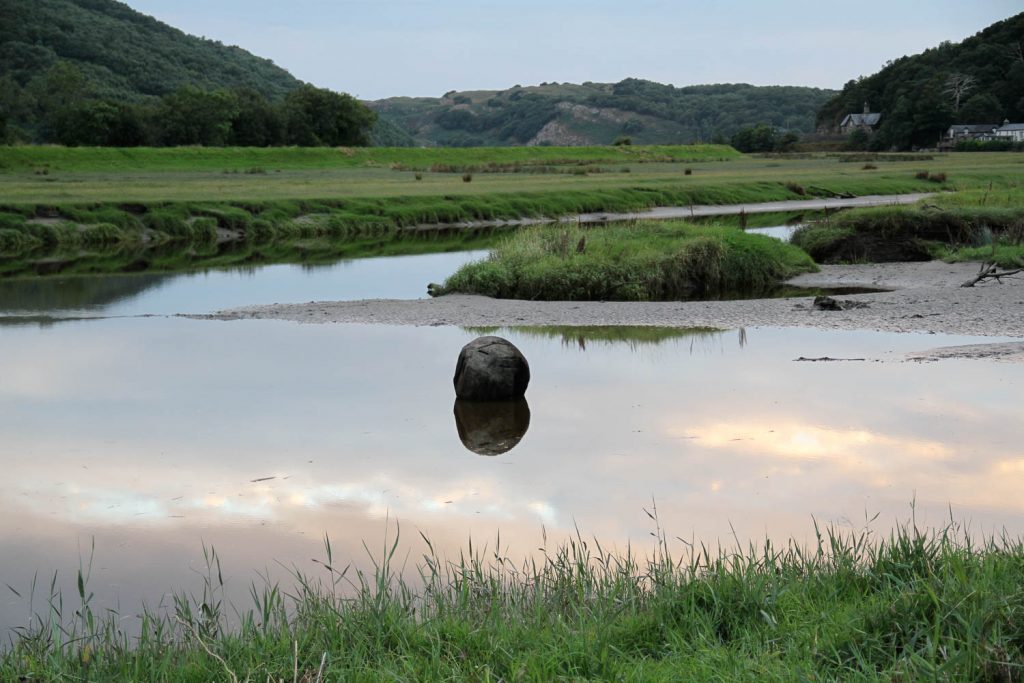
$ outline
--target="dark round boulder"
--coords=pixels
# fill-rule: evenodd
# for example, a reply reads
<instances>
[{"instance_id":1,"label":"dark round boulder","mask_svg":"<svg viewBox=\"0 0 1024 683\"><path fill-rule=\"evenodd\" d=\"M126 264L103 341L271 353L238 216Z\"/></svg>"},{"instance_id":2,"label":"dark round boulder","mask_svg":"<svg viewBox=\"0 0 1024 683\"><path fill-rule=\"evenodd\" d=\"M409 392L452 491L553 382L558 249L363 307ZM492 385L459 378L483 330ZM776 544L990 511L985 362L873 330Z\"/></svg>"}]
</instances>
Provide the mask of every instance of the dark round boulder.
<instances>
[{"instance_id":1,"label":"dark round boulder","mask_svg":"<svg viewBox=\"0 0 1024 683\"><path fill-rule=\"evenodd\" d=\"M503 454L515 447L521 440L528 430L531 416L526 398L513 401L468 401L456 398L454 410L457 431L461 441L467 449L479 455L492 456Z\"/></svg>"},{"instance_id":2,"label":"dark round boulder","mask_svg":"<svg viewBox=\"0 0 1024 683\"><path fill-rule=\"evenodd\" d=\"M529 366L524 356L513 344L502 338L494 336L485 336L474 340L461 349L454 376L454 387L458 398L475 401L504 401L522 398L526 391L530 378Z\"/></svg>"}]
</instances>

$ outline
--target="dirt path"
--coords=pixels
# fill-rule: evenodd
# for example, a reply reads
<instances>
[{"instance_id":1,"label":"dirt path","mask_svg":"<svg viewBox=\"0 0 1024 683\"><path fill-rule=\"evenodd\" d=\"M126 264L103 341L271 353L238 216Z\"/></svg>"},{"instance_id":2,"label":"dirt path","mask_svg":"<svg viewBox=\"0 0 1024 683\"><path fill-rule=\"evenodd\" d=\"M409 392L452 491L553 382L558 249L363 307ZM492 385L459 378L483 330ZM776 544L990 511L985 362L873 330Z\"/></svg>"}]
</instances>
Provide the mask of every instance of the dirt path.
<instances>
[{"instance_id":1,"label":"dirt path","mask_svg":"<svg viewBox=\"0 0 1024 683\"><path fill-rule=\"evenodd\" d=\"M566 216L559 218L532 218L470 221L442 224L426 224L414 226L409 230L427 230L449 228L475 228L540 225L556 223L598 223L629 220L657 220L678 218L708 217L760 213L795 213L803 211L819 211L846 208L912 204L930 196L934 193L914 193L897 195L872 195L850 198L834 198L723 205L704 205L660 207L634 212L618 213L598 212Z\"/></svg>"}]
</instances>

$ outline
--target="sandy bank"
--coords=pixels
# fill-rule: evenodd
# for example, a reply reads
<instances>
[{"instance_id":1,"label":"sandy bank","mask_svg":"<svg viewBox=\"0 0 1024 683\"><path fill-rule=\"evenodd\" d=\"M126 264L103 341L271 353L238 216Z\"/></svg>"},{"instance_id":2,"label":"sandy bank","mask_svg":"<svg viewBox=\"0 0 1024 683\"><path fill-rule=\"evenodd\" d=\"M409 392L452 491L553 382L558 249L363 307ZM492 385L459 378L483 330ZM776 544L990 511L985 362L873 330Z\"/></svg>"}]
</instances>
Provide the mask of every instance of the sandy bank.
<instances>
[{"instance_id":1,"label":"sandy bank","mask_svg":"<svg viewBox=\"0 0 1024 683\"><path fill-rule=\"evenodd\" d=\"M309 323L372 323L402 325L498 326L503 325L612 325L705 326L726 328L772 326L848 330L879 330L899 332L923 332L1024 338L1024 279L963 288L959 285L976 274L977 264L949 264L937 262L826 266L818 273L799 276L790 282L800 286L888 288L895 291L836 297L841 300L863 302L866 306L837 311L814 311L811 297L733 301L687 302L548 302L492 299L478 296L451 295L433 299L405 300L373 300L261 305L194 317L224 320L249 319L275 319Z\"/></svg>"}]
</instances>

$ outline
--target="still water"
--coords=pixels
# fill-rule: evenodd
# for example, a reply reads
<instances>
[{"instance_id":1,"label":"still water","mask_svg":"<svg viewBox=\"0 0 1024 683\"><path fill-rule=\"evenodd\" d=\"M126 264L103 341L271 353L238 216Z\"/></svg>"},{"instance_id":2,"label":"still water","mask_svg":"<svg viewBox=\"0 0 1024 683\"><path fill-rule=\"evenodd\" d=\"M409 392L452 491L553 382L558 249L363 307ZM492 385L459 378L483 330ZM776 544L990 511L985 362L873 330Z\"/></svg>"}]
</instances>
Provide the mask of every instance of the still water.
<instances>
[{"instance_id":1,"label":"still water","mask_svg":"<svg viewBox=\"0 0 1024 683\"><path fill-rule=\"evenodd\" d=\"M352 300L376 298L411 299L426 297L428 283L442 281L465 263L483 258L489 252L476 250L408 256L396 256L347 260L329 265L265 265L248 268L215 269L187 273L66 276L0 281L0 319L43 315L51 317L157 315L185 313L207 313L230 308L269 303L299 303L315 300Z\"/></svg>"},{"instance_id":2,"label":"still water","mask_svg":"<svg viewBox=\"0 0 1024 683\"><path fill-rule=\"evenodd\" d=\"M455 406L452 376L458 350L483 330L345 325L302 325L273 321L211 321L156 317L0 326L0 589L0 629L27 623L33 574L46 586L54 571L70 602L80 561L96 546L90 586L97 607L115 609L129 623L142 604L167 603L169 590L196 590L205 545L218 549L231 598L244 605L250 582L285 576L290 566L314 572L327 534L337 562L369 565L363 541L378 555L398 523L410 569L424 549L420 531L447 553L497 538L514 558L536 552L546 531L549 546L577 528L612 548L646 550L653 524L643 511L654 503L669 537L726 546L765 538L813 540L813 522L859 528L874 514L879 533L914 513L919 525L941 525L951 512L978 532L1024 532L1024 427L1019 412L1024 366L980 361L902 362L905 352L978 341L972 338L760 328L739 331L517 329L500 331L528 356L533 376L526 402L504 415L473 415ZM510 449L479 446L490 423ZM793 362L800 356L869 359L826 363Z\"/></svg>"}]
</instances>

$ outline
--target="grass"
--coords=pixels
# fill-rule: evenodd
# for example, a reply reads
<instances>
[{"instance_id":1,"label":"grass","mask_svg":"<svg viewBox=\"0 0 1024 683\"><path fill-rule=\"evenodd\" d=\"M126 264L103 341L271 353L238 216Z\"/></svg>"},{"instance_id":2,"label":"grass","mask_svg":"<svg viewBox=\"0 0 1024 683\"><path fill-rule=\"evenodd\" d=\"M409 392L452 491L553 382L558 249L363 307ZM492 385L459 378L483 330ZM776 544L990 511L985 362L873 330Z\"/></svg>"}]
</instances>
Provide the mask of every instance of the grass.
<instances>
[{"instance_id":1,"label":"grass","mask_svg":"<svg viewBox=\"0 0 1024 683\"><path fill-rule=\"evenodd\" d=\"M739 156L729 148L712 146L632 147L571 148L366 149L230 148L99 149L48 147L1 147L0 157L0 260L38 261L77 250L114 249L126 251L168 244L185 253L227 239L265 245L311 239L346 241L380 239L419 224L571 215L582 212L638 210L651 207L776 201L840 195L893 194L918 191L940 192L928 201L944 209L1021 207L1021 156L1010 153L943 154L930 157L888 155L882 168L866 173L847 161L851 156L797 155L792 158ZM748 216L751 226L761 220Z\"/></svg>"},{"instance_id":2,"label":"grass","mask_svg":"<svg viewBox=\"0 0 1024 683\"><path fill-rule=\"evenodd\" d=\"M637 301L711 298L767 292L784 279L817 269L805 252L774 239L726 227L696 226L680 222L640 223L591 228L569 226L528 228L504 239L485 260L463 266L432 293L471 293L500 298L555 300L616 300Z\"/></svg>"},{"instance_id":3,"label":"grass","mask_svg":"<svg viewBox=\"0 0 1024 683\"><path fill-rule=\"evenodd\" d=\"M656 544L648 556L610 552L598 541L576 536L531 558L516 560L505 555L499 541L493 548L470 544L455 559L441 557L425 535L418 581L406 582L396 560L398 532L366 572L336 565L328 540L322 576L294 575L294 586L252 585L249 607L225 605L219 558L208 549L206 586L201 595L177 595L168 609L143 613L131 635L117 613L103 615L91 605L86 562L78 573L78 599L68 604L50 588L45 609L0 652L0 679L15 681L100 680L137 681L342 681L447 680L504 681L597 680L653 681L812 680L876 681L917 680L1018 681L1024 666L1024 543L1010 537L975 539L957 525L923 532L906 523L881 539L867 532L820 529L814 546L764 544L727 551L685 544L675 553L666 533L655 525Z\"/></svg>"},{"instance_id":4,"label":"grass","mask_svg":"<svg viewBox=\"0 0 1024 683\"><path fill-rule=\"evenodd\" d=\"M676 163L725 160L739 158L740 154L727 145L659 145L624 148L611 146L561 147L388 148L384 147L346 148L286 147L282 148L218 147L131 148L36 146L0 147L0 173L86 171L109 172L113 171L152 172L208 170L262 175L272 169L388 167L392 164L425 170L432 166L541 165L648 163Z\"/></svg>"},{"instance_id":5,"label":"grass","mask_svg":"<svg viewBox=\"0 0 1024 683\"><path fill-rule=\"evenodd\" d=\"M914 178L921 164L907 161L888 163L883 170L868 174L826 156L777 160L740 156L729 148L706 146L669 147L503 148L333 150L329 149L216 149L192 148L142 149L31 147L0 148L0 195L5 203L21 206L139 202L222 202L496 194L522 195L643 188L676 192L710 191L727 197L730 189L752 184L766 188L791 183L805 188L810 196L826 196L830 193L886 194L937 189L934 183ZM1014 154L947 155L928 162L931 171L948 173L953 188L981 187L982 182L1021 171ZM470 183L461 182L461 173L475 169L483 171ZM566 172L543 174L528 172L545 167ZM777 192L763 200L794 198ZM721 199L717 203L736 203L739 199ZM255 167L266 173L245 173Z\"/></svg>"},{"instance_id":6,"label":"grass","mask_svg":"<svg viewBox=\"0 0 1024 683\"><path fill-rule=\"evenodd\" d=\"M882 262L893 261L919 261L956 254L962 261L979 249L1006 239L1006 247L1018 246L1024 236L1024 203L1015 207L955 205L947 208L931 204L910 208L882 207L849 211L827 220L802 227L792 236L792 243L808 252L818 263ZM1000 249L1002 257L1009 258L1012 249Z\"/></svg>"}]
</instances>

